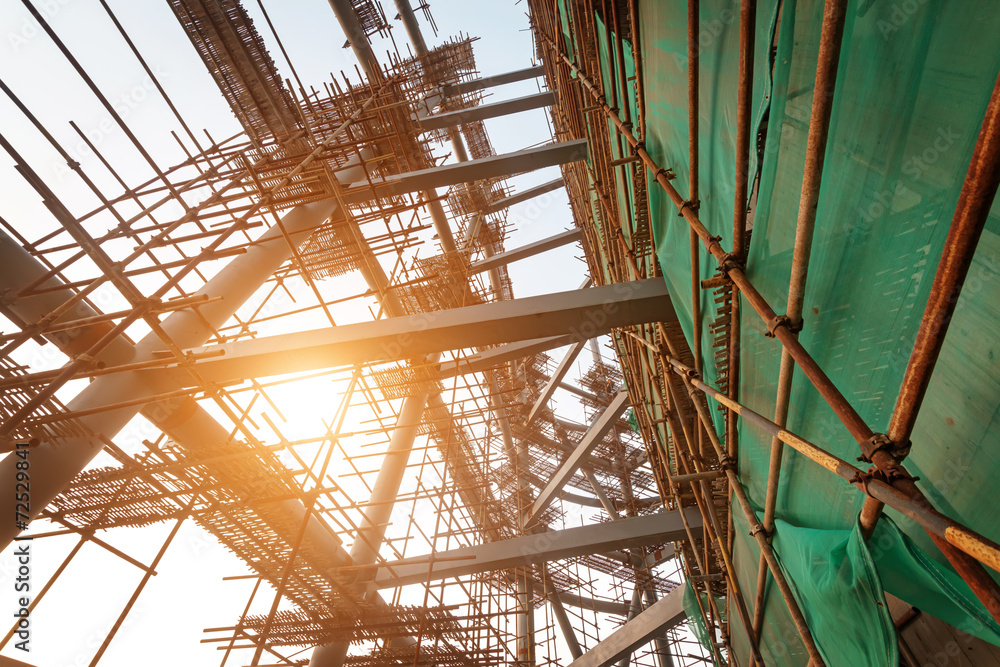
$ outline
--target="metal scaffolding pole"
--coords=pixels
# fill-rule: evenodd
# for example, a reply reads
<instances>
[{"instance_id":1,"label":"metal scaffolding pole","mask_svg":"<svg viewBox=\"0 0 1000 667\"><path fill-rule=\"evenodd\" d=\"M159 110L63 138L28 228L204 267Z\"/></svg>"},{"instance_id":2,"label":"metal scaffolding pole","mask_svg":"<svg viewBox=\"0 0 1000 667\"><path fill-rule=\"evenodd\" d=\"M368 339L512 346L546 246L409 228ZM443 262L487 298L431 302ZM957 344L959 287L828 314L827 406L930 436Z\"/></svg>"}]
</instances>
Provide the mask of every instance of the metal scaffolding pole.
<instances>
[{"instance_id":1,"label":"metal scaffolding pole","mask_svg":"<svg viewBox=\"0 0 1000 667\"><path fill-rule=\"evenodd\" d=\"M191 347L204 343L216 328L220 327L290 255L291 249L285 239L285 235L297 245L302 243L336 208L336 203L329 199L293 208L280 222L262 235L241 255L235 258L194 295L210 300L196 310L187 309L174 312L162 322L162 329L178 347ZM31 517L37 516L104 447L97 438L75 437L58 443L43 442L31 452L33 477ZM152 382L138 371L98 377L68 404L68 412L75 412L163 393L173 387ZM80 416L80 421L92 432L111 438L136 415L140 405ZM154 332L136 344L134 362L154 359L154 353L164 348L164 344ZM0 548L6 547L21 530L12 522L5 522L0 529ZM0 462L0 479L14 479L16 457L8 457ZM0 501L0 509L14 515L14 498L12 494Z\"/></svg>"},{"instance_id":2,"label":"metal scaffolding pole","mask_svg":"<svg viewBox=\"0 0 1000 667\"><path fill-rule=\"evenodd\" d=\"M382 589L543 563L586 555L610 553L675 541L685 536L680 510L672 510L643 516L623 518L614 521L527 535L496 542L439 552L431 559L424 555L392 561L358 570L358 581L371 581L377 589ZM701 527L702 519L697 510L690 508L684 510L684 517L692 527ZM621 553L617 560L632 562L632 558L626 553Z\"/></svg>"}]
</instances>

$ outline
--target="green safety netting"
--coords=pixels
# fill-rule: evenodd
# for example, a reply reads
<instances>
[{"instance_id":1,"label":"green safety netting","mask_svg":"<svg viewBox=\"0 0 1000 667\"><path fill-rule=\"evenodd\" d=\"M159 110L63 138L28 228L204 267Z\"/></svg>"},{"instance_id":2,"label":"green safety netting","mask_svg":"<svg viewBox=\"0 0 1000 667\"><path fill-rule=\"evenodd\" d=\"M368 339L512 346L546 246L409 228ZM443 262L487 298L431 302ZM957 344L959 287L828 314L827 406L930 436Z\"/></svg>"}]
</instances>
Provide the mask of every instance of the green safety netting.
<instances>
[{"instance_id":1,"label":"green safety netting","mask_svg":"<svg viewBox=\"0 0 1000 667\"><path fill-rule=\"evenodd\" d=\"M874 430L886 429L984 112L1000 65L1000 15L990 3L932 0L852 1L849 6L807 288L802 342ZM851 486L786 447L779 490L775 550L829 665L899 664L895 636L884 597L886 591L972 635L1000 645L1000 630L918 525L892 511L868 544L859 538L855 520L864 498ZM988 498L992 480L1000 479L1000 373L995 332L1000 318L1000 209L995 208L983 236L913 435L913 451L906 464L935 506L990 538L1000 538L1000 520ZM785 308L823 8L822 0L758 0L753 126L767 128L763 158L750 166L761 177L747 264L749 277L778 313ZM738 4L730 0L701 0L700 184L702 221L731 248L739 23ZM639 2L648 150L659 164L677 171L676 189L687 192L687 3L676 0ZM650 209L657 255L688 340L693 335L688 227L658 186L650 190ZM765 416L773 414L780 352L756 315L744 307L741 400ZM791 394L788 428L849 461L859 454L856 443L811 385L798 372ZM807 657L779 594L769 590L761 646L769 665L805 664ZM752 503L763 506L771 438L746 424L741 427L739 471ZM760 554L737 505L734 557L739 580L752 604ZM744 664L750 651L740 621L731 622L737 659ZM716 316L703 294L703 349L712 349L706 325ZM716 263L702 250L701 278L711 277ZM602 70L616 65L601 44ZM706 381L715 384L715 369L706 364Z\"/></svg>"},{"instance_id":2,"label":"green safety netting","mask_svg":"<svg viewBox=\"0 0 1000 667\"><path fill-rule=\"evenodd\" d=\"M702 615L702 609L708 609L710 603L707 594L703 593L697 594L690 582L685 582L684 587L683 606L689 620L689 627L695 638L711 651L710 643L712 639L711 634L708 630ZM724 614L725 610L725 599L721 597L716 597L715 601L717 609Z\"/></svg>"}]
</instances>

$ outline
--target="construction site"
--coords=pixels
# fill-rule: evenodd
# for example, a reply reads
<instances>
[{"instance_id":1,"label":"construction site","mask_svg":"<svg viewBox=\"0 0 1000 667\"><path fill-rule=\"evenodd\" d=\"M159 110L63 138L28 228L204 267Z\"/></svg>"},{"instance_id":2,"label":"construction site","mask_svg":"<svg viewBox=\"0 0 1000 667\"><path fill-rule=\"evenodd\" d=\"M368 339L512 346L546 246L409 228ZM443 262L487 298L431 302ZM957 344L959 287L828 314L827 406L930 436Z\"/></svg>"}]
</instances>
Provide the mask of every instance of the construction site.
<instances>
[{"instance_id":1,"label":"construction site","mask_svg":"<svg viewBox=\"0 0 1000 667\"><path fill-rule=\"evenodd\" d=\"M1000 175L1000 11L986 0L470 0L300 0L2 0L7 52L0 59L0 502L1 666L105 665L573 667L1000 666L1000 408L1000 209L992 209Z\"/></svg>"}]
</instances>

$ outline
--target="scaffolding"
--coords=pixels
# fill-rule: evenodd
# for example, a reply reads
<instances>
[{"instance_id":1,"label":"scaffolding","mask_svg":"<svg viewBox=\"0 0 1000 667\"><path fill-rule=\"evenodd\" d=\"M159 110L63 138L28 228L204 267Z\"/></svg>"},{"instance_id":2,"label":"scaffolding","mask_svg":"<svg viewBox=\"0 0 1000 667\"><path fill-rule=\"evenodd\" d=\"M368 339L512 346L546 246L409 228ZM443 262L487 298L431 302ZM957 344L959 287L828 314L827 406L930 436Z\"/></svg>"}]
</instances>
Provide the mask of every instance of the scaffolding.
<instances>
[{"instance_id":1,"label":"scaffolding","mask_svg":"<svg viewBox=\"0 0 1000 667\"><path fill-rule=\"evenodd\" d=\"M0 523L5 545L24 537L70 549L30 603L31 613L50 605L84 547L142 573L140 581L103 638L90 663L101 661L186 522L229 552L233 576L254 586L199 638L224 664L535 666L570 663L627 665L776 664L770 632L790 647L788 664L831 665L816 602L800 592L776 541L783 455L836 477L861 506L859 540L871 539L886 506L904 515L953 566L934 570L950 589L969 588L964 611L980 600L983 636L1000 615L1000 589L984 566L1000 571L1000 545L936 508L906 470L910 435L1000 177L1000 100L993 94L914 347L897 360L906 374L887 435L875 434L854 405L870 397L843 393L800 339L805 284L848 2L825 0L798 219L789 247L788 313L779 316L757 285L768 276L748 269L762 181L750 166L766 154L766 127L751 133L755 2L741 3L734 125L732 234L707 227L709 196L698 194L702 74L698 0L674 4L688 10L686 61L674 63L687 80L689 145L668 148L688 157L671 169L648 101L642 8L636 0L528 0L537 66L483 77L473 38L463 33L428 48L409 2L394 2L413 49L398 48L380 1L330 1L361 68L303 83L263 2L170 0L169 7L241 131L223 138L193 132L133 39L105 2L100 7L167 107L156 127L173 127L171 153L157 136L138 136L46 18L26 0L24 5L123 138L124 149L105 146L71 124L95 160L77 161L21 90L0 84L34 144L4 130L0 144L38 210L0 218L0 451L0 473L31 488L31 506L14 506L15 492L0 499L19 521ZM483 105L493 86L544 77L547 112L552 141L498 155L486 121L508 105ZM521 187L519 175L558 165L572 215L571 231L510 249L518 218L507 209L553 187ZM506 265L565 245L581 240L587 283L575 291L521 299ZM849 432L861 450L850 457L786 427L793 372L830 416L829 430ZM748 345L751 339L782 348L771 415L761 415L757 396L741 396L746 373L759 371ZM155 555L135 558L105 533L163 538ZM902 633L917 611L904 622L889 620L888 653L918 665ZM48 151L59 155L73 186L57 183L37 164ZM761 436L771 445L749 460L742 439ZM0 644L9 649L20 625L15 622Z\"/></svg>"},{"instance_id":2,"label":"scaffolding","mask_svg":"<svg viewBox=\"0 0 1000 667\"><path fill-rule=\"evenodd\" d=\"M296 375L216 382L206 377L201 363L224 355L199 347L255 343L274 335L337 325L367 312L371 321L493 304L516 296L505 265L480 273L475 263L503 253L511 228L502 201L514 194L505 174L454 182L440 198L431 189L391 190L401 177L437 168L448 159L434 144L451 134L420 130L419 115L474 108L485 98L481 88L443 93L479 79L471 37L461 35L410 59L393 52L378 79L355 83L344 72L312 88L282 78L266 44L282 44L267 15L255 22L239 0L219 3L172 0L170 6L243 131L224 140L195 134L167 97L182 159L168 166L114 115L150 175L137 178L79 132L112 178L110 186L73 160L11 89L3 88L99 202L85 211L56 195L28 156L5 140L2 146L53 217L40 226L2 220L5 257L3 315L8 320L0 375L3 443L40 460L44 449L89 453L76 473L36 510L34 540L70 535L79 539L66 561L91 544L144 573L142 580L92 658L99 663L184 522L189 520L235 555L255 590L204 636L225 663L234 653L249 663L302 664L294 649L350 643L346 664L560 665L558 636L570 631L582 647L593 646L616 625L603 610L627 610L634 589L667 596L682 580L677 564L654 573L639 561L670 546L664 542L530 566L508 567L372 593L368 572L392 561L531 535L522 523L536 493L525 480L543 485L587 430L547 406L529 427L524 421L554 368L544 352L452 373L504 348L494 344L414 358L328 366ZM560 531L583 517L594 523L657 511L657 488L641 436L620 418L586 465L613 503L613 514L601 506L583 472L567 484L590 503L585 514L556 502L538 516L530 532ZM410 426L416 431L385 523L373 518L382 508L369 498L392 457L394 439ZM98 537L105 531L148 531L171 527L155 559L144 563ZM474 162L496 156L484 122L455 126ZM379 2L350 2L365 37L387 36L389 25ZM431 220L441 204L463 241L453 250L433 244ZM309 394L339 398L305 429L292 415ZM37 18L98 100L106 99L42 15ZM677 665L698 648L686 631L668 631ZM23 363L44 349L58 350L65 365ZM35 610L59 587L64 565L31 602ZM589 410L606 409L610 398L604 380L583 392L600 398ZM141 52L107 6L103 7L141 65ZM427 397L416 423L407 423L415 397ZM656 650L634 654L635 665L653 665ZM351 557L365 546L376 554L367 564ZM526 640L539 652L529 662L518 650Z\"/></svg>"}]
</instances>

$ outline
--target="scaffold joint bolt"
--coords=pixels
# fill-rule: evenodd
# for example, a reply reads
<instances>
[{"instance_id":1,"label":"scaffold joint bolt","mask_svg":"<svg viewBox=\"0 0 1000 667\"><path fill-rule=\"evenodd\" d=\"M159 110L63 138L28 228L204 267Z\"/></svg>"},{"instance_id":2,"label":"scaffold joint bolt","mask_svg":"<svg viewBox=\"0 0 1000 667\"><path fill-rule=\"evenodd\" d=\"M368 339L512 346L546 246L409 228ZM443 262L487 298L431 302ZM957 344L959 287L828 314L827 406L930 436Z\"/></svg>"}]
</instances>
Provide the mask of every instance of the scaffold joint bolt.
<instances>
[{"instance_id":1,"label":"scaffold joint bolt","mask_svg":"<svg viewBox=\"0 0 1000 667\"><path fill-rule=\"evenodd\" d=\"M880 451L884 451L895 457L895 447L893 442L884 434L876 434L860 444L862 455L859 459L865 462L872 462L874 456Z\"/></svg>"},{"instance_id":2,"label":"scaffold joint bolt","mask_svg":"<svg viewBox=\"0 0 1000 667\"><path fill-rule=\"evenodd\" d=\"M690 208L693 212L697 212L700 208L700 200L693 201L691 200L685 200L680 207L678 212L679 217L683 217L683 213L685 208Z\"/></svg>"},{"instance_id":3,"label":"scaffold joint bolt","mask_svg":"<svg viewBox=\"0 0 1000 667\"><path fill-rule=\"evenodd\" d=\"M720 268L722 272L728 276L729 272L735 269L742 269L744 266L744 260L740 255L730 252L725 255L720 263ZM716 237L712 240L718 240L719 237Z\"/></svg>"},{"instance_id":4,"label":"scaffold joint bolt","mask_svg":"<svg viewBox=\"0 0 1000 667\"><path fill-rule=\"evenodd\" d=\"M654 180L658 180L661 174L669 181L676 179L676 174L670 169L660 167L657 171L654 176Z\"/></svg>"},{"instance_id":5,"label":"scaffold joint bolt","mask_svg":"<svg viewBox=\"0 0 1000 667\"><path fill-rule=\"evenodd\" d=\"M802 330L802 325L801 320L797 323L793 322L787 315L781 314L771 319L767 324L767 330L766 337L773 338L776 336L776 329L780 326L784 327L793 334L798 333Z\"/></svg>"},{"instance_id":6,"label":"scaffold joint bolt","mask_svg":"<svg viewBox=\"0 0 1000 667\"><path fill-rule=\"evenodd\" d=\"M758 534L763 534L765 538L769 538L771 534L761 523L758 523L750 530L749 535L754 537Z\"/></svg>"}]
</instances>

